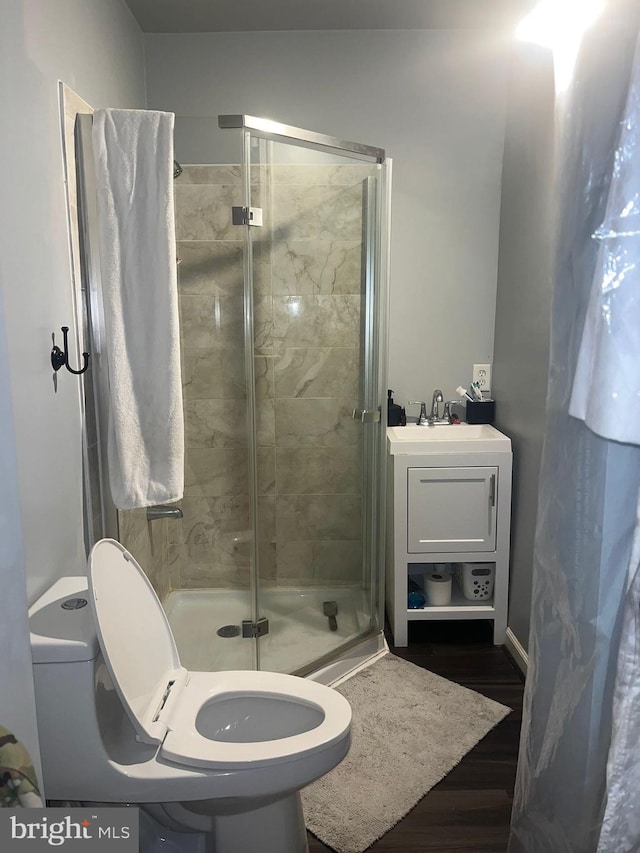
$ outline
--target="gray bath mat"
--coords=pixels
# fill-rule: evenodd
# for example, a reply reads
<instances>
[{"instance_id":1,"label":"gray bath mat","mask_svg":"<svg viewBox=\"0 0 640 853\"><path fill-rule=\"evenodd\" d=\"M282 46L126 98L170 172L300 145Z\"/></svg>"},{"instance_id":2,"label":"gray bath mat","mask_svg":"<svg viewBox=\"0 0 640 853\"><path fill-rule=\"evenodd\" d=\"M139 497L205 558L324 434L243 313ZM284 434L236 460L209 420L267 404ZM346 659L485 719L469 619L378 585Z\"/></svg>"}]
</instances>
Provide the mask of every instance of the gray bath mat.
<instances>
[{"instance_id":1,"label":"gray bath mat","mask_svg":"<svg viewBox=\"0 0 640 853\"><path fill-rule=\"evenodd\" d=\"M460 761L469 750L509 713L510 709L395 656L389 653L336 688L351 703L353 713L351 750L339 767L301 791L307 828L324 843L340 853L361 853L405 816L416 803Z\"/></svg>"}]
</instances>

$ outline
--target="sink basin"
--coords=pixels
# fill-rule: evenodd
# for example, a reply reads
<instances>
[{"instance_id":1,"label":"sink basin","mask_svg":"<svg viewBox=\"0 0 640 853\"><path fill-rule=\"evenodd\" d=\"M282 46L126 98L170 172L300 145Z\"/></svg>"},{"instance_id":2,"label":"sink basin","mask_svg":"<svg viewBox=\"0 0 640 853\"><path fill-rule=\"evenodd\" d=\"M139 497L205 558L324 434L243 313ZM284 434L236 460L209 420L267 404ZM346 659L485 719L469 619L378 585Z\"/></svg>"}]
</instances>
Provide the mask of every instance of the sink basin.
<instances>
[{"instance_id":1,"label":"sink basin","mask_svg":"<svg viewBox=\"0 0 640 853\"><path fill-rule=\"evenodd\" d=\"M484 452L489 451L510 451L511 447L510 439L489 424L468 424L464 423L453 425L443 424L432 426L423 426L413 423L403 427L388 427L387 432L388 446L391 454Z\"/></svg>"}]
</instances>

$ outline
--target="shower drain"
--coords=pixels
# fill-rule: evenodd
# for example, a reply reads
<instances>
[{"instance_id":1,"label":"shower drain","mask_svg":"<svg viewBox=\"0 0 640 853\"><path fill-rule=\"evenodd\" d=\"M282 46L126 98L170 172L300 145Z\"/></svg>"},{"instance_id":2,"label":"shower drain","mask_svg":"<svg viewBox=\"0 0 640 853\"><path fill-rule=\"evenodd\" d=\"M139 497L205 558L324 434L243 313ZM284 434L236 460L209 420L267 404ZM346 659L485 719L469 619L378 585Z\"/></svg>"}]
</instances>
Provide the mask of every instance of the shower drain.
<instances>
[{"instance_id":1,"label":"shower drain","mask_svg":"<svg viewBox=\"0 0 640 853\"><path fill-rule=\"evenodd\" d=\"M226 625L221 627L217 631L217 635L221 637L226 638L236 637L240 635L240 626L234 625Z\"/></svg>"}]
</instances>

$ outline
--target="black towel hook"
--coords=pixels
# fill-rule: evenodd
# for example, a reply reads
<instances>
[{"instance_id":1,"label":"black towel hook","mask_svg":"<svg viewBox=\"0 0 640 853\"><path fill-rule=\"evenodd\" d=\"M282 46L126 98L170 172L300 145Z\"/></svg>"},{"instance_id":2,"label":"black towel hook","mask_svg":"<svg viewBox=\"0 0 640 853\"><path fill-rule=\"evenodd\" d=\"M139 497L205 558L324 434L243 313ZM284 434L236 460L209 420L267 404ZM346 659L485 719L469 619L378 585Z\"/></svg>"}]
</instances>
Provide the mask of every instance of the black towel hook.
<instances>
[{"instance_id":1,"label":"black towel hook","mask_svg":"<svg viewBox=\"0 0 640 853\"><path fill-rule=\"evenodd\" d=\"M56 372L64 366L71 373L77 375L83 374L88 368L88 364L90 356L87 352L82 353L83 359L83 368L76 370L70 367L68 360L68 337L69 327L60 327L63 334L63 345L64 349L62 351L55 343L55 333L52 333L53 346L51 352L51 363L53 368Z\"/></svg>"}]
</instances>

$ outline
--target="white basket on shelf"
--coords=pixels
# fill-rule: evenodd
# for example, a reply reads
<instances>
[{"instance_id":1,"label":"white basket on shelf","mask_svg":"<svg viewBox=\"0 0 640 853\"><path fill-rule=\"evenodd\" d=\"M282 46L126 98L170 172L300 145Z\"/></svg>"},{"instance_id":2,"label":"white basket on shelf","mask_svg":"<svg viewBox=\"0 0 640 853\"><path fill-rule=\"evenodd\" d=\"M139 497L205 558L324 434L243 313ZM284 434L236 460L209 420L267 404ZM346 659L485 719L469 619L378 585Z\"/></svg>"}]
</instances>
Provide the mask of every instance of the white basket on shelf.
<instances>
[{"instance_id":1,"label":"white basket on shelf","mask_svg":"<svg viewBox=\"0 0 640 853\"><path fill-rule=\"evenodd\" d=\"M472 601L484 601L493 597L495 574L495 563L459 563L456 568L456 573L458 582L462 590L465 599Z\"/></svg>"}]
</instances>

